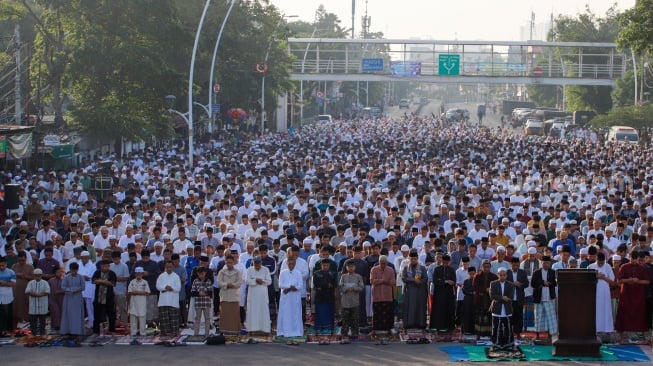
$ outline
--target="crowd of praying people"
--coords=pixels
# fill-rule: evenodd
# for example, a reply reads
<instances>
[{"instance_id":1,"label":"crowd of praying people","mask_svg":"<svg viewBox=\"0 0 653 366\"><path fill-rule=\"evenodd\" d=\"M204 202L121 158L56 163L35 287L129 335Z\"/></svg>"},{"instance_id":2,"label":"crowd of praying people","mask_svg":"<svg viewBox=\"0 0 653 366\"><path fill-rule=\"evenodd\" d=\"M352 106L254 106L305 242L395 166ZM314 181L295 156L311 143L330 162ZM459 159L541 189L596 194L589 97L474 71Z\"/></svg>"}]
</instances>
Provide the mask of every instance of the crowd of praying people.
<instances>
[{"instance_id":1,"label":"crowd of praying people","mask_svg":"<svg viewBox=\"0 0 653 366\"><path fill-rule=\"evenodd\" d=\"M270 134L246 141L223 137L196 147L196 163L188 167L183 145L145 148L122 157L109 155L89 160L80 168L27 171L18 164L3 172L3 184L19 185L19 207L0 211L4 225L0 227L0 332L7 337L28 321L32 334L109 334L127 326L135 340L153 327L163 335L175 335L189 327L195 336L216 333L270 334L288 338L304 336L308 328L320 334L341 335L343 344L358 338L362 332L381 335L435 332L441 340L449 340L454 333L478 338L489 337L494 348L518 347L520 335L529 329L548 337L558 334L556 270L570 268L589 269L597 271L596 326L598 335L619 333L623 342L641 339L652 324L653 173L650 162L651 148L644 144L604 143L592 131L580 129L565 139L525 136L501 129L441 124L436 119L415 117L402 119L353 120L316 124L288 133ZM96 190L92 181L109 161L111 190Z\"/></svg>"}]
</instances>

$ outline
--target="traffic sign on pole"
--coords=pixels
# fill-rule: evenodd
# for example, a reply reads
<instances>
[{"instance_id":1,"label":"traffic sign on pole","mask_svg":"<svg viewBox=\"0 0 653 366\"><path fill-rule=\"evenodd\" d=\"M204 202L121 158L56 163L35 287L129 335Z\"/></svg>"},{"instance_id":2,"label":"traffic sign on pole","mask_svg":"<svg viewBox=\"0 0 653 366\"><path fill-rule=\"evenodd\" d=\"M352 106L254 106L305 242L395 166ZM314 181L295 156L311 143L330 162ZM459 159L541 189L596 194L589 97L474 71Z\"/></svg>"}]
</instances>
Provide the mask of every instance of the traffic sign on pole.
<instances>
[{"instance_id":1,"label":"traffic sign on pole","mask_svg":"<svg viewBox=\"0 0 653 366\"><path fill-rule=\"evenodd\" d=\"M214 113L220 113L220 104L213 104L211 108L213 114Z\"/></svg>"},{"instance_id":2,"label":"traffic sign on pole","mask_svg":"<svg viewBox=\"0 0 653 366\"><path fill-rule=\"evenodd\" d=\"M447 75L451 76L460 74L460 54L439 54L439 75Z\"/></svg>"}]
</instances>

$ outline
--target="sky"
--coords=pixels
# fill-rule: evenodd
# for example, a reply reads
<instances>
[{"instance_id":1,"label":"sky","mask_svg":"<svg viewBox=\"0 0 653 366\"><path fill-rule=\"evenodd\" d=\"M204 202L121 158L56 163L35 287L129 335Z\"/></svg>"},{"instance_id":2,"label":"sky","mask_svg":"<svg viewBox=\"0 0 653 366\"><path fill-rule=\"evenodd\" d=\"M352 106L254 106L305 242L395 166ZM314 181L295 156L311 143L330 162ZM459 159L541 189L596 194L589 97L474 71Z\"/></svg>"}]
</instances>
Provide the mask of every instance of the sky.
<instances>
[{"instance_id":1,"label":"sky","mask_svg":"<svg viewBox=\"0 0 653 366\"><path fill-rule=\"evenodd\" d=\"M586 4L590 5L591 12L601 17L617 0L400 0L396 1L384 0L367 0L367 12L371 20L370 32L383 32L386 39L479 40L502 41L521 41L530 39L530 30L531 14L535 14L533 39L544 40L550 25L551 13L555 17L559 14L574 16L585 11ZM323 3L327 12L336 14L341 21L341 27L351 29L352 7L352 0L270 0L284 15L297 15L299 18L293 20L313 21L316 9ZM360 37L361 19L365 12L366 4L365 0L355 0L355 27L356 37ZM620 11L633 7L637 0L619 0L617 7Z\"/></svg>"}]
</instances>

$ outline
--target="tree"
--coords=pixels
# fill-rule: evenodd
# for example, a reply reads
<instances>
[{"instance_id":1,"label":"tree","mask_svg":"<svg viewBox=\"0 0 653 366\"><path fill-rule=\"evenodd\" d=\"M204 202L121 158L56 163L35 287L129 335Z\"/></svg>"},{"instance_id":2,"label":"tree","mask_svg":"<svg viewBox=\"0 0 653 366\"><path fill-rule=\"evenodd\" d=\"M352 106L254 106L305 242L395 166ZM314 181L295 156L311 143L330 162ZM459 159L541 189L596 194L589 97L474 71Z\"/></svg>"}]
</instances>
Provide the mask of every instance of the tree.
<instances>
[{"instance_id":1,"label":"tree","mask_svg":"<svg viewBox=\"0 0 653 366\"><path fill-rule=\"evenodd\" d=\"M633 8L627 10L618 16L617 19L620 29L617 39L617 43L624 49L631 49L637 54L651 54L653 50L653 0L638 0Z\"/></svg>"},{"instance_id":2,"label":"tree","mask_svg":"<svg viewBox=\"0 0 653 366\"><path fill-rule=\"evenodd\" d=\"M305 72L336 73L344 73L344 63L346 44L319 44L319 51L320 58L319 69L316 63L310 60L317 60L317 43L309 43L290 51L298 62L302 62L307 59ZM350 30L345 29L340 25L341 21L336 14L329 13L324 5L320 5L315 11L315 20L312 24L301 21L289 23L289 27L296 37L307 38L336 38L341 39L348 38ZM304 81L303 86L303 95L299 97L304 104L304 116L322 113L323 104L317 105L317 91L326 92L326 96L329 102L327 112L336 114L344 109L344 103L347 98L333 98L331 91L338 87L335 82ZM346 94L356 85L351 82L345 82L338 88ZM355 52L350 46L349 50L351 59L356 59ZM295 89L299 89L299 83L295 83Z\"/></svg>"},{"instance_id":3,"label":"tree","mask_svg":"<svg viewBox=\"0 0 653 366\"><path fill-rule=\"evenodd\" d=\"M634 72L631 68L631 70L627 70L625 74L620 78L615 80L615 87L612 92L612 97L614 107L621 107L635 104L634 79Z\"/></svg>"},{"instance_id":4,"label":"tree","mask_svg":"<svg viewBox=\"0 0 653 366\"><path fill-rule=\"evenodd\" d=\"M625 125L637 128L643 127L650 128L650 116L653 115L653 104L646 104L643 106L627 106L614 108L610 112L595 117L590 121L590 125L597 128L613 126L614 125Z\"/></svg>"},{"instance_id":5,"label":"tree","mask_svg":"<svg viewBox=\"0 0 653 366\"><path fill-rule=\"evenodd\" d=\"M557 106L559 101L558 94L558 85L527 85L529 98L539 106Z\"/></svg>"},{"instance_id":6,"label":"tree","mask_svg":"<svg viewBox=\"0 0 653 366\"><path fill-rule=\"evenodd\" d=\"M232 107L239 107L250 110L261 109L258 100L261 94L261 74L255 73L255 64L263 62L269 45L271 45L266 76L266 109L271 110L276 106L277 101L276 97L281 92L292 88L292 84L288 81L292 59L288 55L285 39L292 33L277 9L264 1L237 1L226 24L218 50L214 73L214 80L223 86L216 102L220 104L223 112ZM195 67L195 99L202 103L206 101L208 93L213 87L208 83L213 53L218 32L230 3L214 1L209 8L200 40ZM180 23L188 25L187 31L195 32L204 2L190 2L183 0L173 0L179 10ZM190 56L183 59L186 74L189 66ZM187 95L187 90L177 90L177 95ZM189 50L185 55L191 55Z\"/></svg>"},{"instance_id":7,"label":"tree","mask_svg":"<svg viewBox=\"0 0 653 366\"><path fill-rule=\"evenodd\" d=\"M76 21L70 23L70 31L67 37L71 46L70 75L68 79L71 86L71 94L75 102L71 114L73 121L86 133L107 139L123 137L133 140L150 136L164 137L169 135L171 127L167 119L161 118L163 99L166 91L179 89L184 82L184 76L171 66L170 61L177 53L186 54L184 46L190 44L189 36L180 25L176 16L176 11L170 0L97 0L90 2L80 2L75 13Z\"/></svg>"},{"instance_id":8,"label":"tree","mask_svg":"<svg viewBox=\"0 0 653 366\"><path fill-rule=\"evenodd\" d=\"M325 5L320 5L316 11L316 26L320 29L324 30L325 37L332 38L347 38L348 34L348 30L347 30L340 25L341 21L336 14L328 12L324 6Z\"/></svg>"},{"instance_id":9,"label":"tree","mask_svg":"<svg viewBox=\"0 0 653 366\"><path fill-rule=\"evenodd\" d=\"M63 84L70 58L70 49L67 42L66 35L68 31L66 19L74 14L74 4L78 1L17 0L3 0L0 4L0 11L4 17L17 17L34 25L30 28L35 30L36 35L26 39L34 42L34 56L31 69L36 71L32 76L32 80L43 80L44 84L41 95L45 101L51 102L56 118L62 118L65 95ZM40 72L40 75L33 75Z\"/></svg>"},{"instance_id":10,"label":"tree","mask_svg":"<svg viewBox=\"0 0 653 366\"><path fill-rule=\"evenodd\" d=\"M608 9L604 18L597 17L587 6L585 12L574 17L559 14L549 35L549 41L564 42L615 42L619 31L619 25L617 21L618 14L614 7ZM567 86L566 90L568 110L594 110L600 113L608 111L612 107L611 86ZM589 55L583 57L583 62L600 64L605 62L605 59L590 55L607 53L605 49L587 49L583 52ZM568 56L559 51L557 56L569 62L574 62L574 56Z\"/></svg>"}]
</instances>

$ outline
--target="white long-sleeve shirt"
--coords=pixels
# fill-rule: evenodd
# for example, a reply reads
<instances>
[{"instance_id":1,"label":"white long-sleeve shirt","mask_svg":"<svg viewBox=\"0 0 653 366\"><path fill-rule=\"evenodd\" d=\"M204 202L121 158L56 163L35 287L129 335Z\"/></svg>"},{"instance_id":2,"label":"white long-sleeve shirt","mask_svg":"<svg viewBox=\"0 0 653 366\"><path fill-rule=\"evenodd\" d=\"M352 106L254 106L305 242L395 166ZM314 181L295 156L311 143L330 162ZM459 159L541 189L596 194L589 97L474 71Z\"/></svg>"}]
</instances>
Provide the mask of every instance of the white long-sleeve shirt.
<instances>
[{"instance_id":1,"label":"white long-sleeve shirt","mask_svg":"<svg viewBox=\"0 0 653 366\"><path fill-rule=\"evenodd\" d=\"M163 272L158 278L156 283L156 287L160 292L158 303L158 307L167 306L177 308L179 308L179 292L181 289L181 282L179 277L176 273L172 272L172 273ZM165 290L167 285L172 287L172 291Z\"/></svg>"},{"instance_id":2,"label":"white long-sleeve shirt","mask_svg":"<svg viewBox=\"0 0 653 366\"><path fill-rule=\"evenodd\" d=\"M296 265L295 270L301 272L304 283L308 280L310 276L310 272L308 264L304 259L300 258L296 258ZM307 296L306 286L303 286L300 290L301 297L304 298ZM287 262L285 258L281 266L280 271L286 270L288 269Z\"/></svg>"},{"instance_id":3,"label":"white long-sleeve shirt","mask_svg":"<svg viewBox=\"0 0 653 366\"><path fill-rule=\"evenodd\" d=\"M92 283L92 279L93 275L97 269L97 268L90 260L85 264L80 260L79 264L79 268L78 272L79 274L88 278L88 280L85 279L85 287L81 295L85 298L91 298L91 299L95 297L95 284Z\"/></svg>"}]
</instances>

